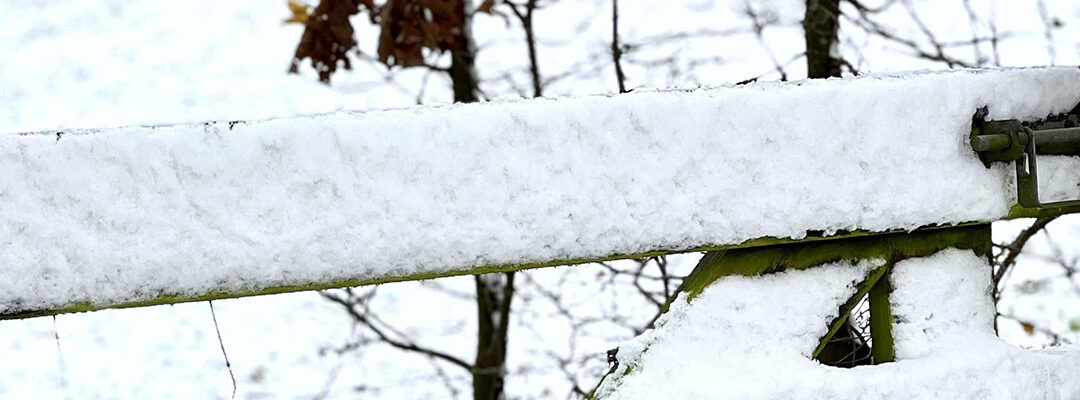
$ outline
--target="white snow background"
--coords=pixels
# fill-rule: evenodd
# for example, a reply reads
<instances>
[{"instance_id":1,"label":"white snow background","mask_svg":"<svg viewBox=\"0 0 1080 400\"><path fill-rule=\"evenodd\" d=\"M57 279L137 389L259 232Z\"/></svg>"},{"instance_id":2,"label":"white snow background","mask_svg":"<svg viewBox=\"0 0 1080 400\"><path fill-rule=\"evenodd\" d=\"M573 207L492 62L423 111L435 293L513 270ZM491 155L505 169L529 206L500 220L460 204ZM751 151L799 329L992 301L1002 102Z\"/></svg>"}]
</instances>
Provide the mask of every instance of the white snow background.
<instances>
[{"instance_id":1,"label":"white snow background","mask_svg":"<svg viewBox=\"0 0 1080 400\"><path fill-rule=\"evenodd\" d=\"M397 84L387 84L380 69L357 63L359 70L336 75L333 88L316 84L310 73L297 78L283 73L300 33L299 27L279 25L287 9L278 1L68 2L12 1L0 5L0 132L6 132L284 117L343 109L358 110L411 105L426 73L419 71L395 72ZM49 318L0 323L0 398L228 398L231 389L205 303L60 316L55 327ZM319 347L340 345L351 335L348 317L311 293L215 302L225 341L240 383L238 398L312 398L325 391L334 399L376 394L389 398L423 398L451 396L431 375L410 374L428 368L428 363L390 350L343 356L319 356ZM614 86L603 54L610 25L605 25L606 2L563 2L537 15L543 41L542 66L553 75L597 65L595 71L553 83L549 95L608 93ZM643 53L661 56L678 48L684 53L722 54L725 62L704 67L681 55L682 73L630 66L631 86L658 87L729 83L764 74L772 80L770 56L750 33L709 41L683 41ZM387 285L380 294L385 314L426 343L471 358L470 303L433 292L418 284ZM1042 41L1041 21L1031 1L998 3L998 27L1020 33L1001 47L1003 65L1078 64L1077 7L1069 2L1046 2L1067 21L1055 37L1054 57ZM631 40L677 29L685 31L727 23L747 29L740 2L668 4L664 2L624 2L624 35ZM478 62L491 96L513 95L515 85L501 75L520 76L524 58L517 31L509 32L500 19L477 19L482 52ZM511 370L523 372L546 348L559 348L565 329L541 317L524 316L533 326L515 325L511 332ZM894 46L853 34L844 52L860 48L860 68L872 71L896 71L943 66L911 58ZM1067 297L1069 288L1056 286L1024 301L1002 303L1013 314L1028 313L1048 324L1062 324L1077 313L1077 299ZM787 23L765 32L775 58L783 62L801 50L798 2L768 2L756 4ZM551 387L563 394L562 374L542 365L534 371L512 376L508 390L512 397L552 398ZM960 38L970 34L967 24L957 24L957 3L923 2L920 7L943 12L924 16L946 20L932 26ZM1068 245L1080 237L1075 217L1052 225L1050 239ZM553 283L562 274L596 274L577 266L535 272L533 276ZM445 102L448 97L441 78L431 76L424 102ZM582 286L580 296L602 304L615 301L619 293L592 293ZM1013 325L1002 332L1013 342L1038 344ZM1034 275L1016 282L1038 281L1039 256L1024 259ZM620 338L578 345L605 349L615 346ZM443 284L468 292L469 281L458 279ZM373 31L360 29L361 43L374 44ZM1012 225L997 228L995 238L1006 240ZM1036 241L1033 250L1047 254L1050 248ZM801 66L794 61L789 72L798 78ZM63 351L58 353L54 333L60 333Z\"/></svg>"}]
</instances>

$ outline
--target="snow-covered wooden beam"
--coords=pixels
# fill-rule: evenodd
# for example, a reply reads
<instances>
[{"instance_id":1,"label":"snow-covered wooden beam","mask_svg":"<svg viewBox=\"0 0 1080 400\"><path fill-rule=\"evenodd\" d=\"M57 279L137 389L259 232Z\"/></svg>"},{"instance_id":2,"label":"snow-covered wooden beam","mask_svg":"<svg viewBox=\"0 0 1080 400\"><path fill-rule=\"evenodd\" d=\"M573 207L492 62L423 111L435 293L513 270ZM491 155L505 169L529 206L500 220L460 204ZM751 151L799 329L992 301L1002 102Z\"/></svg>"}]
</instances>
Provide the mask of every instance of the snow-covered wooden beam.
<instances>
[{"instance_id":1,"label":"snow-covered wooden beam","mask_svg":"<svg viewBox=\"0 0 1080 400\"><path fill-rule=\"evenodd\" d=\"M326 115L270 121L0 135L0 319L440 277L681 252L800 241L810 236L847 236L1031 216L1037 212L1016 207L1011 166L984 166L968 144L972 115L980 107L989 107L988 119L1037 119L1072 109L1080 100L1080 70L1073 67L885 75L847 79L601 96ZM1080 199L1080 158L1056 157L1040 160L1044 198Z\"/></svg>"}]
</instances>

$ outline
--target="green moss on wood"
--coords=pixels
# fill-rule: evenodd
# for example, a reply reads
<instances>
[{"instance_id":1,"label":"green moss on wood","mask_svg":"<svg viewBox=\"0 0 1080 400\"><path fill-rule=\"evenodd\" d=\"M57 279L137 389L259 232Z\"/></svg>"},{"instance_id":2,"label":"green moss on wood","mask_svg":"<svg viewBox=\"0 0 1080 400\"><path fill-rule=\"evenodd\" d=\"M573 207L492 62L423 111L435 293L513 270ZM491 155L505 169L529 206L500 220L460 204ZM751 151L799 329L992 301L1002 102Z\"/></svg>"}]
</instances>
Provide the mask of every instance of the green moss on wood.
<instances>
[{"instance_id":1,"label":"green moss on wood","mask_svg":"<svg viewBox=\"0 0 1080 400\"><path fill-rule=\"evenodd\" d=\"M1008 214L1005 219L1032 218L1047 217L1075 213L1080 213L1080 206L1071 206L1051 208L1026 208L1017 204L1012 206Z\"/></svg>"},{"instance_id":2,"label":"green moss on wood","mask_svg":"<svg viewBox=\"0 0 1080 400\"><path fill-rule=\"evenodd\" d=\"M854 262L867 259L897 260L931 254L942 249L953 247L975 250L980 255L988 254L991 245L985 240L989 237L989 224L946 227L929 227L909 233L904 232L873 235L852 235L819 242L807 242L750 248L730 249L707 253L684 281L681 288L693 297L700 293L705 287L721 277L735 275L752 276L791 269L800 270L823 264L841 261Z\"/></svg>"}]
</instances>

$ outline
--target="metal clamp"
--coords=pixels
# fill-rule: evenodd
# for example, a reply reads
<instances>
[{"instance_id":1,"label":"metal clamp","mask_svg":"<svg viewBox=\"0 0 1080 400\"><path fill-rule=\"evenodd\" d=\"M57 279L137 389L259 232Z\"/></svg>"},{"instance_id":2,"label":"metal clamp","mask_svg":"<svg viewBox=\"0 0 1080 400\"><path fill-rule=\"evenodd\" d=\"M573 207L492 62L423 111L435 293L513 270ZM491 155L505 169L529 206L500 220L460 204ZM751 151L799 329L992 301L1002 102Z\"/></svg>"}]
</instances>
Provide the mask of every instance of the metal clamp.
<instances>
[{"instance_id":1,"label":"metal clamp","mask_svg":"<svg viewBox=\"0 0 1080 400\"><path fill-rule=\"evenodd\" d=\"M1080 206L1080 200L1063 201L1044 203L1040 200L1038 184L1037 155L1036 150L1039 139L1046 139L1041 136L1037 136L1029 129L1025 128L1024 134L1027 138L1023 156L1016 160L1016 169L1018 202L1022 207L1047 209L1048 208L1075 207ZM1072 141L1066 141L1061 145L1073 145L1080 146L1080 128L1054 130L1066 135L1064 139L1072 139Z\"/></svg>"},{"instance_id":2,"label":"metal clamp","mask_svg":"<svg viewBox=\"0 0 1080 400\"><path fill-rule=\"evenodd\" d=\"M1080 199L1074 200L1044 203L1039 199L1037 155L1067 155L1080 156L1080 127L1076 126L1076 115L1069 115L1061 121L1054 121L1035 126L1036 128L1049 127L1051 129L1034 129L1016 120L977 122L971 137L971 145L986 165L995 161L1016 161L1017 199L1021 207L1044 210L1080 207Z\"/></svg>"}]
</instances>

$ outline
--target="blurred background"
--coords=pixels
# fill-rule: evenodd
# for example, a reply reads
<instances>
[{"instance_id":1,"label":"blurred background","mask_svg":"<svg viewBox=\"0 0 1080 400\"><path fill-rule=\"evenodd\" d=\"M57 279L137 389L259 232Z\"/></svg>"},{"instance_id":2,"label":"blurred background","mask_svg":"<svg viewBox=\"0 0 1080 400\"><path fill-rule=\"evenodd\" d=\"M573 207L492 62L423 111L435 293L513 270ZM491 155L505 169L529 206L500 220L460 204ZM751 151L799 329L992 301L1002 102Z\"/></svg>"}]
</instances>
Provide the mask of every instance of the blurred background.
<instances>
[{"instance_id":1,"label":"blurred background","mask_svg":"<svg viewBox=\"0 0 1080 400\"><path fill-rule=\"evenodd\" d=\"M499 0L306 0L188 0L167 2L123 0L3 0L0 11L0 134L79 128L276 118L351 110L369 110L476 101L611 94L635 90L689 88L872 73L959 68L1080 64L1080 4L1070 0L760 0ZM232 398L244 399L479 398L501 394L510 399L582 398L608 369L605 352L644 330L701 255L687 255L543 269L475 278L461 277L360 288L214 301L218 330L206 302L0 322L0 399ZM1049 220L1018 220L994 224L1000 335L1008 342L1031 349L1080 341L1080 215ZM229 357L232 377L223 357L222 343Z\"/></svg>"}]
</instances>

